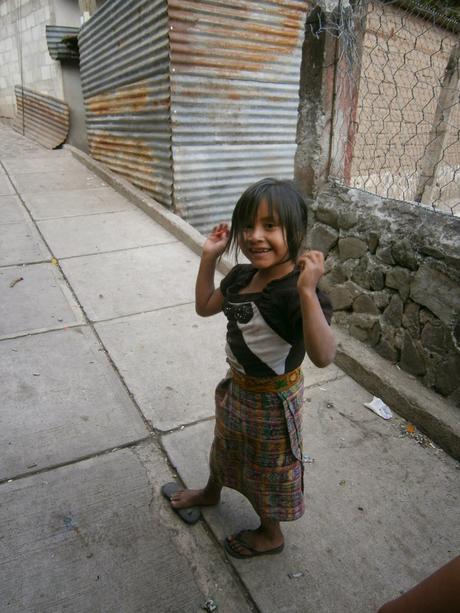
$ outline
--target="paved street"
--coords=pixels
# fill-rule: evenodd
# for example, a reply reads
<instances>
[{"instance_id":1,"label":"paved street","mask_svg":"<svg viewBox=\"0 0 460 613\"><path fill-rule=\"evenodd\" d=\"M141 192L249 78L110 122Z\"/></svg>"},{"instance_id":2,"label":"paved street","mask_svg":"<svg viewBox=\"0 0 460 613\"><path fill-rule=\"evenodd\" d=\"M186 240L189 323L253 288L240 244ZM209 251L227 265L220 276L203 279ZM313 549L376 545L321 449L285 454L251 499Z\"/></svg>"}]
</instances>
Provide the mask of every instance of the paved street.
<instances>
[{"instance_id":1,"label":"paved street","mask_svg":"<svg viewBox=\"0 0 460 613\"><path fill-rule=\"evenodd\" d=\"M373 397L335 365L319 370L305 362L304 452L314 461L305 464L307 512L301 520L285 526L286 546L281 555L242 561L226 558L220 541L229 532L256 525L256 517L246 501L235 492L225 491L221 504L204 512L204 520L190 528L181 522L160 494L160 486L178 473L187 486L200 486L207 477L207 458L213 430L213 388L225 372L223 315L203 320L194 313L194 281L200 258L185 244L81 164L66 150L48 151L0 124L0 499L0 613L199 612L206 599L214 599L220 612L307 613L371 613L459 553L460 465L430 442L407 435L407 423L396 415L386 422L363 406Z\"/></svg>"}]
</instances>

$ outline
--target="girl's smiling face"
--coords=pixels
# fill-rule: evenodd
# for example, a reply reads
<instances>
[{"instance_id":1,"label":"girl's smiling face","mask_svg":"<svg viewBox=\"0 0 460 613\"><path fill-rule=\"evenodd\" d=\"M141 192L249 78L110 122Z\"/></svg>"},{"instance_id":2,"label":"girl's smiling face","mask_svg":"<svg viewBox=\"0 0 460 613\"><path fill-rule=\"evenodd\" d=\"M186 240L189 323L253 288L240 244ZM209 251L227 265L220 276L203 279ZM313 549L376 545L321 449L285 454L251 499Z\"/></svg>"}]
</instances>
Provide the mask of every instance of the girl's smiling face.
<instances>
[{"instance_id":1,"label":"girl's smiling face","mask_svg":"<svg viewBox=\"0 0 460 613\"><path fill-rule=\"evenodd\" d=\"M262 199L257 209L254 220L249 224L244 227L238 238L238 246L254 267L260 270L266 270L281 264L291 263L284 230L280 223L279 215L273 207L272 212L265 199Z\"/></svg>"}]
</instances>

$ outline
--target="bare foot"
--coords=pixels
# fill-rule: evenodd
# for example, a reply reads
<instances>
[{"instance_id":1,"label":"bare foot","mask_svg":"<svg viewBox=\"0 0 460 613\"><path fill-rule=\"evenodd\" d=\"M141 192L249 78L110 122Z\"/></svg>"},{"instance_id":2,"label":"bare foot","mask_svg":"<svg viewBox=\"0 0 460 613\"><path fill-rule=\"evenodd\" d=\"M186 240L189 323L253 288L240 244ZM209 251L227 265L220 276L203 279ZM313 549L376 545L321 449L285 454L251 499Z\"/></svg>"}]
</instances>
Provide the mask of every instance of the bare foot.
<instances>
[{"instance_id":1,"label":"bare foot","mask_svg":"<svg viewBox=\"0 0 460 613\"><path fill-rule=\"evenodd\" d=\"M172 507L177 509L184 508L188 508L194 506L209 506L216 505L220 499L220 493L209 492L205 489L195 490L185 489L177 492L171 497L170 501Z\"/></svg>"},{"instance_id":2,"label":"bare foot","mask_svg":"<svg viewBox=\"0 0 460 613\"><path fill-rule=\"evenodd\" d=\"M244 530L235 535L227 536L227 540L232 550L245 557L250 557L256 552L260 553L267 552L280 548L284 543L284 539L281 531L276 535L269 534L260 526L257 530ZM244 547L246 543L249 547Z\"/></svg>"}]
</instances>

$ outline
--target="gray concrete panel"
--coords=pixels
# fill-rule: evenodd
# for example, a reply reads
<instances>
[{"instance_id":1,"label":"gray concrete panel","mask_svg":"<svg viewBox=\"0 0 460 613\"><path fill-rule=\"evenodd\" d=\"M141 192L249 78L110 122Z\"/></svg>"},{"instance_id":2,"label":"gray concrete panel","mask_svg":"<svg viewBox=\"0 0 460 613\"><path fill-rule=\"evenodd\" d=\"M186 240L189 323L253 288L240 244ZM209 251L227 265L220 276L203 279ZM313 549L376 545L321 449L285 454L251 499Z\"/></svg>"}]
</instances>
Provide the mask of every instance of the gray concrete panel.
<instances>
[{"instance_id":1,"label":"gray concrete panel","mask_svg":"<svg viewBox=\"0 0 460 613\"><path fill-rule=\"evenodd\" d=\"M11 195L15 194L15 192L14 188L6 174L1 174L0 177L0 195Z\"/></svg>"},{"instance_id":2,"label":"gray concrete panel","mask_svg":"<svg viewBox=\"0 0 460 613\"><path fill-rule=\"evenodd\" d=\"M47 157L56 159L57 158L68 153L64 150L52 150L48 149L36 142L28 139L27 137L22 137L22 140L13 139L3 147L3 139L0 148L0 154L2 158L2 163L6 164L10 160L16 159L19 163L21 159L34 157L41 158ZM5 135L2 131L2 140Z\"/></svg>"},{"instance_id":3,"label":"gray concrete panel","mask_svg":"<svg viewBox=\"0 0 460 613\"><path fill-rule=\"evenodd\" d=\"M199 611L207 596L202 592L192 572L193 556L186 557L162 517L158 491L154 492L143 465L133 451L123 450L53 471L0 485L0 528L2 535L0 546L2 567L0 612L4 613L57 612L82 613L109 612L135 613Z\"/></svg>"},{"instance_id":4,"label":"gray concrete panel","mask_svg":"<svg viewBox=\"0 0 460 613\"><path fill-rule=\"evenodd\" d=\"M56 219L38 222L39 228L54 254L58 258L97 253L164 243L178 242L173 236L138 209L97 215L81 216L63 219Z\"/></svg>"},{"instance_id":5,"label":"gray concrete panel","mask_svg":"<svg viewBox=\"0 0 460 613\"><path fill-rule=\"evenodd\" d=\"M303 362L302 367L304 378L304 382L305 388L319 384L324 385L341 377L344 376L343 371L334 364L332 364L324 368L319 368L312 363L307 356L306 356Z\"/></svg>"},{"instance_id":6,"label":"gray concrete panel","mask_svg":"<svg viewBox=\"0 0 460 613\"><path fill-rule=\"evenodd\" d=\"M55 329L84 322L83 315L58 268L52 264L45 263L27 266L0 268L0 294L3 298L0 302L0 338L44 330Z\"/></svg>"},{"instance_id":7,"label":"gray concrete panel","mask_svg":"<svg viewBox=\"0 0 460 613\"><path fill-rule=\"evenodd\" d=\"M362 406L371 397L347 376L329 385L324 392L319 387L310 389L304 411L304 451L315 459L314 463L305 465L306 513L300 520L282 525L287 545L282 555L241 561L231 559L261 610L266 613L315 611L315 613L376 611L383 603L411 587L458 554L460 543L458 528L458 509L460 505L460 473L456 462L439 449L423 447L414 440L401 435L405 422L397 416L386 422ZM212 438L213 421L190 426L161 438L171 461L187 484L192 487L203 485L208 475L207 455ZM222 504L206 511L206 517L218 539L231 532L257 525L257 517L246 501L236 492L224 490ZM290 578L288 573L303 573L296 578Z\"/></svg>"},{"instance_id":8,"label":"gray concrete panel","mask_svg":"<svg viewBox=\"0 0 460 613\"><path fill-rule=\"evenodd\" d=\"M23 222L4 225L1 227L0 256L0 266L13 265L49 260L51 255L36 229L29 220L25 219Z\"/></svg>"},{"instance_id":9,"label":"gray concrete panel","mask_svg":"<svg viewBox=\"0 0 460 613\"><path fill-rule=\"evenodd\" d=\"M0 197L0 226L5 224L21 222L26 219L26 215L25 210L19 198L14 195L8 196L4 195Z\"/></svg>"},{"instance_id":10,"label":"gray concrete panel","mask_svg":"<svg viewBox=\"0 0 460 613\"><path fill-rule=\"evenodd\" d=\"M46 155L37 154L32 156L26 155L21 158L7 158L3 160L4 166L14 181L16 175L21 175L27 173L77 172L81 172L82 168L81 164L65 151L50 152Z\"/></svg>"},{"instance_id":11,"label":"gray concrete panel","mask_svg":"<svg viewBox=\"0 0 460 613\"><path fill-rule=\"evenodd\" d=\"M89 318L95 321L172 306L194 301L194 287L199 258L180 242L171 244L154 246L117 252L79 257L61 261L61 265Z\"/></svg>"},{"instance_id":12,"label":"gray concrete panel","mask_svg":"<svg viewBox=\"0 0 460 613\"><path fill-rule=\"evenodd\" d=\"M15 173L12 179L17 189L21 194L42 192L45 191L83 189L90 189L98 187L104 187L106 184L102 180L81 166L78 170L55 173L53 172L30 172L22 174Z\"/></svg>"},{"instance_id":13,"label":"gray concrete panel","mask_svg":"<svg viewBox=\"0 0 460 613\"><path fill-rule=\"evenodd\" d=\"M98 324L96 329L119 371L140 407L144 415L156 428L164 431L214 415L214 389L227 370L224 348L225 338L225 322L222 314L208 319L195 315L194 305L185 305Z\"/></svg>"},{"instance_id":14,"label":"gray concrete panel","mask_svg":"<svg viewBox=\"0 0 460 613\"><path fill-rule=\"evenodd\" d=\"M15 157L21 158L29 154L32 155L45 155L50 152L37 143L32 141L12 130L11 126L1 125L0 123L0 156L2 157L2 161Z\"/></svg>"},{"instance_id":15,"label":"gray concrete panel","mask_svg":"<svg viewBox=\"0 0 460 613\"><path fill-rule=\"evenodd\" d=\"M87 215L114 212L125 210L138 210L135 206L130 203L113 189L108 187L82 190L68 190L48 192L32 193L23 194L23 198L32 215L35 220L41 220L51 218L62 218L71 217L79 215Z\"/></svg>"},{"instance_id":16,"label":"gray concrete panel","mask_svg":"<svg viewBox=\"0 0 460 613\"><path fill-rule=\"evenodd\" d=\"M0 413L0 447L2 451L2 461L0 465L0 479L8 478L79 458L140 439L148 433L144 423L94 335L88 328L81 327L7 340L0 341L0 370L3 380L8 383L2 392L2 409Z\"/></svg>"}]
</instances>

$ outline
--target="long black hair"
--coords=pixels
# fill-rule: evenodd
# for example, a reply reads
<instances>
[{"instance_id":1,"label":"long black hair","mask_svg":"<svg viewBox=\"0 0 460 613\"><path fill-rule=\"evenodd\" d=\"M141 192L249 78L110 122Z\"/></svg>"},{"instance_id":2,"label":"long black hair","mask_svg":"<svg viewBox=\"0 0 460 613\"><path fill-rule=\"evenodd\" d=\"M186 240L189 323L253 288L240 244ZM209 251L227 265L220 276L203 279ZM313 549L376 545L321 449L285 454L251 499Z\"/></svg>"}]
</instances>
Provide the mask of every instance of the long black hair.
<instances>
[{"instance_id":1,"label":"long black hair","mask_svg":"<svg viewBox=\"0 0 460 613\"><path fill-rule=\"evenodd\" d=\"M227 253L238 252L238 240L246 227L252 225L256 216L257 210L262 200L266 201L270 214L277 213L284 233L289 255L289 259L295 261L298 255L307 231L307 205L303 197L293 182L286 180L279 180L271 178L266 178L255 183L246 189L239 199L233 212L229 239L225 251Z\"/></svg>"}]
</instances>

